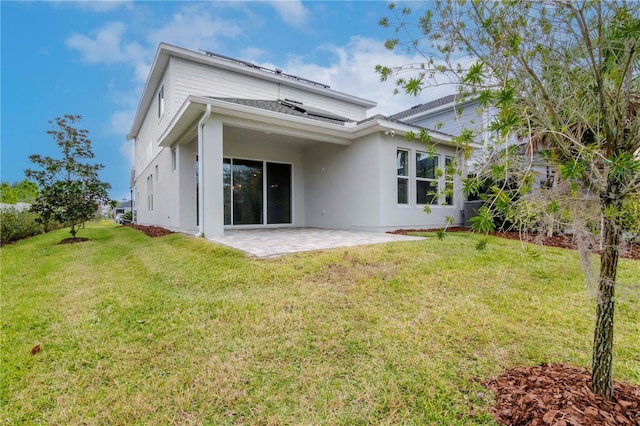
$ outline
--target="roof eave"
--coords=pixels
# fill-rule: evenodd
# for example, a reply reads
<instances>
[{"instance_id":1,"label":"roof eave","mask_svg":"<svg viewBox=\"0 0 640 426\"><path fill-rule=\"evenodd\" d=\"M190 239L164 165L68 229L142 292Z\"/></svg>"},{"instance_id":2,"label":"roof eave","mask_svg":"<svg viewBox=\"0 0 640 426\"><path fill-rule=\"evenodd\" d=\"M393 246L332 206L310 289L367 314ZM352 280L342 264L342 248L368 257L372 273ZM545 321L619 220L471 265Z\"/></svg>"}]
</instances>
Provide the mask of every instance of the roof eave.
<instances>
[{"instance_id":1,"label":"roof eave","mask_svg":"<svg viewBox=\"0 0 640 426\"><path fill-rule=\"evenodd\" d=\"M455 108L464 107L478 101L475 99L471 99L466 101L456 103L455 101L451 102L429 109L425 111L421 111L411 115L401 118L401 120L406 121L420 119L444 111L448 109Z\"/></svg>"},{"instance_id":2,"label":"roof eave","mask_svg":"<svg viewBox=\"0 0 640 426\"><path fill-rule=\"evenodd\" d=\"M257 130L289 133L294 136L315 139L319 141L343 145L350 145L353 140L377 132L384 132L393 136L403 137L410 132L416 132L420 130L418 126L390 121L383 118L378 118L357 124L353 123L337 124L300 117L205 97L189 96L159 139L161 146L172 146L188 128L192 128L193 124L205 110L207 105L211 105L212 112L225 116L225 123L240 125ZM433 130L428 130L435 142L455 146L452 136Z\"/></svg>"},{"instance_id":3,"label":"roof eave","mask_svg":"<svg viewBox=\"0 0 640 426\"><path fill-rule=\"evenodd\" d=\"M155 95L155 90L161 79L165 69L169 61L169 55L166 54L165 46L170 46L164 43L160 43L157 50L144 86L140 100L134 116L134 120L129 132L126 137L127 140L132 140L137 136L147 111Z\"/></svg>"},{"instance_id":4,"label":"roof eave","mask_svg":"<svg viewBox=\"0 0 640 426\"><path fill-rule=\"evenodd\" d=\"M392 131L394 136L399 136L404 137L411 132L415 133L420 131L421 127L407 123L400 123L382 118L375 118L377 119L367 121L352 127L352 131L354 136L358 137L375 132L383 132L391 134ZM452 139L452 136L431 129L427 129L432 138L433 138L438 142L454 146L455 144Z\"/></svg>"}]
</instances>

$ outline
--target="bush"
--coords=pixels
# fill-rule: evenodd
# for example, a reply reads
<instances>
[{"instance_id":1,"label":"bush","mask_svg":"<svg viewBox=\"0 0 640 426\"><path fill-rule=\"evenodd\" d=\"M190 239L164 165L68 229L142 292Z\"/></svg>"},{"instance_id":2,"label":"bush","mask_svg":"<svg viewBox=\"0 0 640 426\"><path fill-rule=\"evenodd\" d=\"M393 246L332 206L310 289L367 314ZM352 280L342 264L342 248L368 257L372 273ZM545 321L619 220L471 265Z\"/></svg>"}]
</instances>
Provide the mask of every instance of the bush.
<instances>
[{"instance_id":1,"label":"bush","mask_svg":"<svg viewBox=\"0 0 640 426\"><path fill-rule=\"evenodd\" d=\"M0 210L0 242L3 244L29 237L39 234L43 232L43 226L37 221L38 215L27 210L21 211L12 208Z\"/></svg>"},{"instance_id":2,"label":"bush","mask_svg":"<svg viewBox=\"0 0 640 426\"><path fill-rule=\"evenodd\" d=\"M628 198L623 205L623 210L621 216L621 224L625 232L625 239L629 242L640 244L640 196Z\"/></svg>"}]
</instances>

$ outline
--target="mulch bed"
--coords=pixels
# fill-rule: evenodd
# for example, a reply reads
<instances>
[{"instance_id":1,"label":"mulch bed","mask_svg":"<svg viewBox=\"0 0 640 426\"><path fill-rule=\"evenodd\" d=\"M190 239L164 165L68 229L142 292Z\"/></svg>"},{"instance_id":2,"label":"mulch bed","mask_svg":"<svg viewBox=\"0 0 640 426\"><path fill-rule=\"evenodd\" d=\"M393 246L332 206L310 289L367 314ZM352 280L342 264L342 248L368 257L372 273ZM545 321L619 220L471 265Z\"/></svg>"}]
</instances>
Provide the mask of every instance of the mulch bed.
<instances>
[{"instance_id":1,"label":"mulch bed","mask_svg":"<svg viewBox=\"0 0 640 426\"><path fill-rule=\"evenodd\" d=\"M160 237L168 235L174 233L174 232L161 227L153 226L147 226L135 224L130 224L123 225L140 231L146 234L147 236L155 238L156 237Z\"/></svg>"},{"instance_id":2,"label":"mulch bed","mask_svg":"<svg viewBox=\"0 0 640 426\"><path fill-rule=\"evenodd\" d=\"M79 237L75 237L77 238L66 238L62 240L58 243L59 245L68 244L80 243L81 242L89 241L89 238Z\"/></svg>"},{"instance_id":3,"label":"mulch bed","mask_svg":"<svg viewBox=\"0 0 640 426\"><path fill-rule=\"evenodd\" d=\"M555 235L551 237L543 236L533 233L521 234L518 232L492 232L488 235L504 238L523 241L536 244L540 244L545 246L556 247L575 250L577 246L573 238L569 236ZM640 244L627 244L626 249L620 253L620 257L632 259L636 260L640 260ZM406 235L416 232L434 232L438 229L400 229L389 233L395 234ZM449 227L446 232L469 232L471 228L459 227Z\"/></svg>"},{"instance_id":4,"label":"mulch bed","mask_svg":"<svg viewBox=\"0 0 640 426\"><path fill-rule=\"evenodd\" d=\"M515 368L506 372L497 378L483 383L488 388L495 394L496 405L490 408L490 412L497 422L503 425L524 426L552 425L557 426L572 426L609 425L636 426L640 425L640 387L614 382L614 401L609 401L594 394L590 388L590 375L585 369L559 364L543 364L539 366Z\"/></svg>"}]
</instances>

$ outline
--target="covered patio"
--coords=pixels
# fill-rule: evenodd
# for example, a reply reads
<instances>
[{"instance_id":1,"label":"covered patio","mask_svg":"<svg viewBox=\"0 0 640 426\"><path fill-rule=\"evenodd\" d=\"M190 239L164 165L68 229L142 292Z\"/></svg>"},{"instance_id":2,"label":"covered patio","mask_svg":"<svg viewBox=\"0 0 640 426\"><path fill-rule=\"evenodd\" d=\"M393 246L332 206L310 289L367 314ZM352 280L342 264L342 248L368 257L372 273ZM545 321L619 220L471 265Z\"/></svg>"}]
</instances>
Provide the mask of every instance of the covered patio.
<instances>
[{"instance_id":1,"label":"covered patio","mask_svg":"<svg viewBox=\"0 0 640 426\"><path fill-rule=\"evenodd\" d=\"M402 242L423 240L423 238L410 236L359 231L312 228L268 228L264 229L226 230L224 235L208 238L212 241L230 247L241 250L253 256L261 258L275 257L292 253L354 246L395 242Z\"/></svg>"}]
</instances>

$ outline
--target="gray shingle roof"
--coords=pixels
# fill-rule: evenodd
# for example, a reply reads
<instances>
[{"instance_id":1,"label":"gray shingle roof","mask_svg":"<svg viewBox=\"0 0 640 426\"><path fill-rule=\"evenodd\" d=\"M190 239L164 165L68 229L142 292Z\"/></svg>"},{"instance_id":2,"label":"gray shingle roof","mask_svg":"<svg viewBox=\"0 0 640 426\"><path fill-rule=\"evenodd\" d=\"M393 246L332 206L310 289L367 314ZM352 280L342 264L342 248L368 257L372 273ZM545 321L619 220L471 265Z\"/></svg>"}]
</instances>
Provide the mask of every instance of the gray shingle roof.
<instances>
[{"instance_id":1,"label":"gray shingle roof","mask_svg":"<svg viewBox=\"0 0 640 426\"><path fill-rule=\"evenodd\" d=\"M454 102L456 94L443 97L430 102L414 106L404 111L394 114L389 117L392 119L400 119L411 116L418 113L428 111L443 105Z\"/></svg>"},{"instance_id":2,"label":"gray shingle roof","mask_svg":"<svg viewBox=\"0 0 640 426\"><path fill-rule=\"evenodd\" d=\"M343 125L348 122L354 122L354 120L339 116L327 111L322 110L293 101L287 100L263 100L236 98L208 97L209 98L231 103L257 108L269 111L326 122L334 124ZM391 116L385 116L380 113L356 122L357 125L379 119L419 129L422 127L411 123L395 118L398 114ZM444 135L452 136L442 132L437 132Z\"/></svg>"},{"instance_id":3,"label":"gray shingle roof","mask_svg":"<svg viewBox=\"0 0 640 426\"><path fill-rule=\"evenodd\" d=\"M395 115L390 116L386 116L379 114L374 115L363 120L357 122L357 124L360 124L374 120L379 119L414 128L419 129L423 128L423 126L416 125L416 124L400 120L401 119L394 118ZM430 131L434 131L442 135L453 137L453 135L437 130L431 129L424 127L426 129Z\"/></svg>"},{"instance_id":4,"label":"gray shingle roof","mask_svg":"<svg viewBox=\"0 0 640 426\"><path fill-rule=\"evenodd\" d=\"M347 122L353 122L348 118L344 117L300 103L294 101L284 100L262 100L235 98L228 98L214 97L213 99L222 101L280 113L305 118L312 119L329 123L343 125Z\"/></svg>"},{"instance_id":5,"label":"gray shingle roof","mask_svg":"<svg viewBox=\"0 0 640 426\"><path fill-rule=\"evenodd\" d=\"M379 119L382 120L411 127L420 128L420 127L414 124L407 122L402 121L398 119L392 118L392 116L385 116L381 114L377 114L357 122L357 124L361 124L367 122Z\"/></svg>"}]
</instances>

